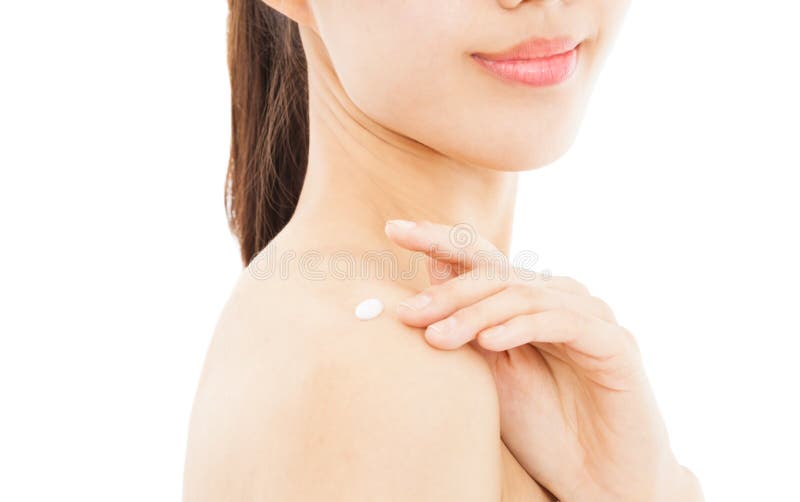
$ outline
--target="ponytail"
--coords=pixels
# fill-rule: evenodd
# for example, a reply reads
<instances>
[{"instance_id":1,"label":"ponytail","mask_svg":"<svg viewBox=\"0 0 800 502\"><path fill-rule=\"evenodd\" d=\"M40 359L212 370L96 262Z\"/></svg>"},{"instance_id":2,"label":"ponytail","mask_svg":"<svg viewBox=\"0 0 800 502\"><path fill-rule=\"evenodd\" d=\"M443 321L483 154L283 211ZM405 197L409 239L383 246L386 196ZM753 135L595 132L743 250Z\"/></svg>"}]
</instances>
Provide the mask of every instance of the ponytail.
<instances>
[{"instance_id":1,"label":"ponytail","mask_svg":"<svg viewBox=\"0 0 800 502\"><path fill-rule=\"evenodd\" d=\"M295 210L307 168L309 135L308 112L308 86L305 57L297 23L267 5L261 0L229 0L228 37L228 61L230 77L232 106L232 128L230 156L227 175L225 201L230 228L239 241L242 259L245 265L274 238L289 220Z\"/></svg>"}]
</instances>

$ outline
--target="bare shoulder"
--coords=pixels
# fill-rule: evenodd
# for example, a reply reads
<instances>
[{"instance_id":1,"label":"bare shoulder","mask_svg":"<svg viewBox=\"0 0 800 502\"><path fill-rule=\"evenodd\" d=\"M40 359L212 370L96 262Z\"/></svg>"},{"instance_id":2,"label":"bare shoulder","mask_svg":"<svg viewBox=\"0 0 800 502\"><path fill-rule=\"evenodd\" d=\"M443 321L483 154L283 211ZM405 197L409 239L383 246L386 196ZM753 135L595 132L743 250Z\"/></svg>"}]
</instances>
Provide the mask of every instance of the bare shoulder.
<instances>
[{"instance_id":1,"label":"bare shoulder","mask_svg":"<svg viewBox=\"0 0 800 502\"><path fill-rule=\"evenodd\" d=\"M193 410L186 465L184 495L186 500L261 498L269 500L500 500L503 473L497 397L492 374L483 358L469 346L452 352L433 349L423 339L421 330L403 325L394 317L394 306L411 293L392 283L377 281L350 281L267 278L262 280L245 271L220 319L207 359ZM364 322L353 316L356 303L370 297L380 298L386 308L378 318Z\"/></svg>"}]
</instances>

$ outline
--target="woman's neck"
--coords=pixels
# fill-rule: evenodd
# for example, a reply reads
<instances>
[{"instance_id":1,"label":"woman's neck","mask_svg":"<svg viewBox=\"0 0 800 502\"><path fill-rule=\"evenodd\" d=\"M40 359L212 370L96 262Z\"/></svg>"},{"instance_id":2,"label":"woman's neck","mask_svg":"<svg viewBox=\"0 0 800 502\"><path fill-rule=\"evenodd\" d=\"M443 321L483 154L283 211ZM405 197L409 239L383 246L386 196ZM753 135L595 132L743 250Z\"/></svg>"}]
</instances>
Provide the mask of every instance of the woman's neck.
<instances>
[{"instance_id":1,"label":"woman's neck","mask_svg":"<svg viewBox=\"0 0 800 502\"><path fill-rule=\"evenodd\" d=\"M361 112L349 99L328 65L313 64L309 61L310 145L308 170L296 211L290 223L292 235L322 252L338 251L357 252L391 250L403 264L410 263L411 254L390 242L382 232L387 219L427 220L448 225L466 223L508 255L515 198L517 187L517 173L491 170L453 160L420 143L382 127Z\"/></svg>"}]
</instances>

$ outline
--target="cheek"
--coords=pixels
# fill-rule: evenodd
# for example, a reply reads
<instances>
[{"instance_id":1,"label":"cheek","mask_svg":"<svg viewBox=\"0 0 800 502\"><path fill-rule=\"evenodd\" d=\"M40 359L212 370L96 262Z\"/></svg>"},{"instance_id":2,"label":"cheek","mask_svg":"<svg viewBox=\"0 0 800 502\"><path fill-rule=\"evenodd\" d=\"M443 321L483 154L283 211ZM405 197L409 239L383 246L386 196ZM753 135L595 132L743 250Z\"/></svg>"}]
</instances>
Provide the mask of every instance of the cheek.
<instances>
[{"instance_id":1,"label":"cheek","mask_svg":"<svg viewBox=\"0 0 800 502\"><path fill-rule=\"evenodd\" d=\"M631 2L628 0L609 0L603 1L599 0L595 0L594 7L595 16L598 21L600 35L605 38L610 42L614 40L619 32Z\"/></svg>"},{"instance_id":2,"label":"cheek","mask_svg":"<svg viewBox=\"0 0 800 502\"><path fill-rule=\"evenodd\" d=\"M466 6L466 0L413 0L344 0L333 8L328 1L318 18L321 33L340 81L351 100L371 117L382 122L389 121L398 115L397 110L419 109L436 102L448 89L448 76L453 75L464 53L465 39L469 37L469 17L463 14L475 11Z\"/></svg>"}]
</instances>

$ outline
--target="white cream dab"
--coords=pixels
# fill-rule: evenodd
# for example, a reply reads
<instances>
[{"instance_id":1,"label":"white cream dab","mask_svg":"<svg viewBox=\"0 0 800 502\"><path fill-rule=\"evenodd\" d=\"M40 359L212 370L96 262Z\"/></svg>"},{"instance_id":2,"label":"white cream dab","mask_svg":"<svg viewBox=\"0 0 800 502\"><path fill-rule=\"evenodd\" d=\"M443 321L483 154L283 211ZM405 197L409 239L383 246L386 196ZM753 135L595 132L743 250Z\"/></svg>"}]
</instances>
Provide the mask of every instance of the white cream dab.
<instances>
[{"instance_id":1,"label":"white cream dab","mask_svg":"<svg viewBox=\"0 0 800 502\"><path fill-rule=\"evenodd\" d=\"M358 319L363 320L370 320L380 315L384 308L382 302L376 298L371 298L363 301L358 304L355 309L355 314Z\"/></svg>"}]
</instances>

